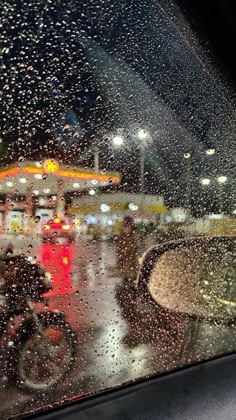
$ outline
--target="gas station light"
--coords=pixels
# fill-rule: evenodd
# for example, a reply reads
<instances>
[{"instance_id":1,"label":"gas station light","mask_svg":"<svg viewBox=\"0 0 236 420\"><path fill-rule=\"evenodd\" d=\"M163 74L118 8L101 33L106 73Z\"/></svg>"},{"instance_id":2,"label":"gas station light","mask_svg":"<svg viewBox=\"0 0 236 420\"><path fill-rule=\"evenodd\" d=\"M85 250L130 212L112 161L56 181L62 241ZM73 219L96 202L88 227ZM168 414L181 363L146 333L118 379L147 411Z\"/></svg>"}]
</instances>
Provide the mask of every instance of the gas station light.
<instances>
[{"instance_id":1,"label":"gas station light","mask_svg":"<svg viewBox=\"0 0 236 420\"><path fill-rule=\"evenodd\" d=\"M102 212L106 212L110 211L110 206L104 203L105 204L101 204L100 208Z\"/></svg>"},{"instance_id":2,"label":"gas station light","mask_svg":"<svg viewBox=\"0 0 236 420\"><path fill-rule=\"evenodd\" d=\"M131 211L137 211L138 210L138 206L133 203L130 203L129 206L128 206Z\"/></svg>"},{"instance_id":3,"label":"gas station light","mask_svg":"<svg viewBox=\"0 0 236 420\"><path fill-rule=\"evenodd\" d=\"M210 186L211 180L208 178L203 178L201 181L202 185L208 186L209 184Z\"/></svg>"},{"instance_id":4,"label":"gas station light","mask_svg":"<svg viewBox=\"0 0 236 420\"><path fill-rule=\"evenodd\" d=\"M119 135L117 135L113 137L112 141L114 145L114 146L118 146L118 147L123 145L124 141L124 140L123 136Z\"/></svg>"},{"instance_id":5,"label":"gas station light","mask_svg":"<svg viewBox=\"0 0 236 420\"><path fill-rule=\"evenodd\" d=\"M45 160L45 161L43 165L43 167L46 173L56 173L58 171L59 167L59 166L58 162L54 159L49 159Z\"/></svg>"},{"instance_id":6,"label":"gas station light","mask_svg":"<svg viewBox=\"0 0 236 420\"><path fill-rule=\"evenodd\" d=\"M218 182L222 184L226 182L227 180L227 176L219 176L217 180L218 180Z\"/></svg>"},{"instance_id":7,"label":"gas station light","mask_svg":"<svg viewBox=\"0 0 236 420\"><path fill-rule=\"evenodd\" d=\"M89 191L89 195L94 196L96 193L97 192L93 189L92 189L90 190Z\"/></svg>"},{"instance_id":8,"label":"gas station light","mask_svg":"<svg viewBox=\"0 0 236 420\"><path fill-rule=\"evenodd\" d=\"M215 153L215 149L214 148L210 148L206 150L206 155L214 155Z\"/></svg>"},{"instance_id":9,"label":"gas station light","mask_svg":"<svg viewBox=\"0 0 236 420\"><path fill-rule=\"evenodd\" d=\"M138 136L139 140L144 140L148 137L149 133L145 130L144 129L140 129L138 132Z\"/></svg>"}]
</instances>

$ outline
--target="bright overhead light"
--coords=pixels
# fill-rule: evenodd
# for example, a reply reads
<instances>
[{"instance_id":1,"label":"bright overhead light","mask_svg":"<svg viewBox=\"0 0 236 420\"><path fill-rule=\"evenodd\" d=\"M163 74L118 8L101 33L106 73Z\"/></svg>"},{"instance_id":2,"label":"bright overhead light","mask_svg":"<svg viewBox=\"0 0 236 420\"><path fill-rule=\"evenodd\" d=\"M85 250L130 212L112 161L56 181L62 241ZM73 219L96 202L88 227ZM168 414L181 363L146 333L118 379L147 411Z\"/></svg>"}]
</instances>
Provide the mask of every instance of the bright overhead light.
<instances>
[{"instance_id":1,"label":"bright overhead light","mask_svg":"<svg viewBox=\"0 0 236 420\"><path fill-rule=\"evenodd\" d=\"M96 180L92 180L91 183L93 185L97 185L98 181Z\"/></svg>"},{"instance_id":2,"label":"bright overhead light","mask_svg":"<svg viewBox=\"0 0 236 420\"><path fill-rule=\"evenodd\" d=\"M25 178L19 178L19 182L23 184L26 183L27 183L27 179Z\"/></svg>"},{"instance_id":3,"label":"bright overhead light","mask_svg":"<svg viewBox=\"0 0 236 420\"><path fill-rule=\"evenodd\" d=\"M42 179L42 174L36 174L33 176L37 179Z\"/></svg>"},{"instance_id":4,"label":"bright overhead light","mask_svg":"<svg viewBox=\"0 0 236 420\"><path fill-rule=\"evenodd\" d=\"M45 194L49 194L50 192L50 188L46 188L43 190Z\"/></svg>"},{"instance_id":5,"label":"bright overhead light","mask_svg":"<svg viewBox=\"0 0 236 420\"><path fill-rule=\"evenodd\" d=\"M201 180L202 185L208 186L210 184L211 180L209 178L205 178Z\"/></svg>"},{"instance_id":6,"label":"bright overhead light","mask_svg":"<svg viewBox=\"0 0 236 420\"><path fill-rule=\"evenodd\" d=\"M221 214L212 214L208 216L209 219L218 220L222 219L223 217L223 215Z\"/></svg>"},{"instance_id":7,"label":"bright overhead light","mask_svg":"<svg viewBox=\"0 0 236 420\"><path fill-rule=\"evenodd\" d=\"M13 186L13 182L9 181L7 183L6 181L6 185L9 187L12 187Z\"/></svg>"},{"instance_id":8,"label":"bright overhead light","mask_svg":"<svg viewBox=\"0 0 236 420\"><path fill-rule=\"evenodd\" d=\"M188 152L186 153L184 153L184 157L185 159L189 159L191 156L192 155Z\"/></svg>"},{"instance_id":9,"label":"bright overhead light","mask_svg":"<svg viewBox=\"0 0 236 420\"><path fill-rule=\"evenodd\" d=\"M33 190L33 194L37 196L38 194L39 196L39 191L37 190Z\"/></svg>"},{"instance_id":10,"label":"bright overhead light","mask_svg":"<svg viewBox=\"0 0 236 420\"><path fill-rule=\"evenodd\" d=\"M144 129L140 129L138 132L138 136L139 140L144 140L148 137L149 133L145 130Z\"/></svg>"},{"instance_id":11,"label":"bright overhead light","mask_svg":"<svg viewBox=\"0 0 236 420\"><path fill-rule=\"evenodd\" d=\"M73 187L75 188L79 188L80 187L79 183L73 183Z\"/></svg>"},{"instance_id":12,"label":"bright overhead light","mask_svg":"<svg viewBox=\"0 0 236 420\"><path fill-rule=\"evenodd\" d=\"M217 180L218 180L218 182L222 184L226 182L227 180L227 176L219 176Z\"/></svg>"},{"instance_id":13,"label":"bright overhead light","mask_svg":"<svg viewBox=\"0 0 236 420\"><path fill-rule=\"evenodd\" d=\"M214 148L210 148L206 150L206 154L209 155L214 155L215 153L215 149Z\"/></svg>"},{"instance_id":14,"label":"bright overhead light","mask_svg":"<svg viewBox=\"0 0 236 420\"><path fill-rule=\"evenodd\" d=\"M92 190L89 190L89 194L92 196L93 196L97 193L96 192L94 189L90 189Z\"/></svg>"},{"instance_id":15,"label":"bright overhead light","mask_svg":"<svg viewBox=\"0 0 236 420\"><path fill-rule=\"evenodd\" d=\"M118 146L118 147L123 145L124 141L124 140L123 136L119 135L117 135L113 137L112 141L114 146Z\"/></svg>"},{"instance_id":16,"label":"bright overhead light","mask_svg":"<svg viewBox=\"0 0 236 420\"><path fill-rule=\"evenodd\" d=\"M110 206L104 203L105 204L101 204L100 209L102 212L106 212L110 211Z\"/></svg>"}]
</instances>

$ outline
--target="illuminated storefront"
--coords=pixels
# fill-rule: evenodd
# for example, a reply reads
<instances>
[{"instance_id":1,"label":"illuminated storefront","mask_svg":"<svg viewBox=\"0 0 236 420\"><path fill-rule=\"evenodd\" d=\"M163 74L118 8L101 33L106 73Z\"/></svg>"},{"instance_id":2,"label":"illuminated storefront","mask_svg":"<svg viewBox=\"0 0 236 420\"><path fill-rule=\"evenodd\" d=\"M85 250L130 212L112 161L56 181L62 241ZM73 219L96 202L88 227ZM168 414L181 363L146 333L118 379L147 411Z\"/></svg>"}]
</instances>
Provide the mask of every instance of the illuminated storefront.
<instances>
[{"instance_id":1,"label":"illuminated storefront","mask_svg":"<svg viewBox=\"0 0 236 420\"><path fill-rule=\"evenodd\" d=\"M30 161L18 162L6 168L0 169L0 221L1 231L14 233L25 232L31 229L35 216L38 216L38 219L51 217L53 213L63 214L65 207L65 192L89 190L95 187L102 187L112 184L118 184L120 180L119 175L115 173L96 172L92 170L81 168L73 168L62 166L54 159L48 159L43 162L32 162Z\"/></svg>"},{"instance_id":2,"label":"illuminated storefront","mask_svg":"<svg viewBox=\"0 0 236 420\"><path fill-rule=\"evenodd\" d=\"M74 217L74 221L80 225L83 231L83 225L88 234L90 230L96 236L104 235L106 237L113 236L119 234L122 221L125 215L131 215L133 218L135 223L146 224L152 223L156 224L161 222L168 210L164 203L164 200L162 196L147 194L136 194L121 192L118 193L98 194L73 199L72 205L68 210Z\"/></svg>"}]
</instances>

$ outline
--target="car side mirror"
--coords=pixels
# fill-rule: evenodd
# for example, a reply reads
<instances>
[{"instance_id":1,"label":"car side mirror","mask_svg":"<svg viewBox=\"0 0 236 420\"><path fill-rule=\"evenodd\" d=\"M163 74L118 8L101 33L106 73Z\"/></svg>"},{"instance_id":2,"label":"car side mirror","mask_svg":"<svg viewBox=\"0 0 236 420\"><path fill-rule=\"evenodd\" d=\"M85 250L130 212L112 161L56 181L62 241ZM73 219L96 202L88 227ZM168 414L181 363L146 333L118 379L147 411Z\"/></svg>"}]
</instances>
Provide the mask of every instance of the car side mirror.
<instances>
[{"instance_id":1,"label":"car side mirror","mask_svg":"<svg viewBox=\"0 0 236 420\"><path fill-rule=\"evenodd\" d=\"M205 237L183 239L166 243L153 247L143 256L137 280L137 291L139 296L144 296L155 305L170 311L180 313L186 314L192 317L222 319L236 318L236 237L230 236L209 238Z\"/></svg>"}]
</instances>

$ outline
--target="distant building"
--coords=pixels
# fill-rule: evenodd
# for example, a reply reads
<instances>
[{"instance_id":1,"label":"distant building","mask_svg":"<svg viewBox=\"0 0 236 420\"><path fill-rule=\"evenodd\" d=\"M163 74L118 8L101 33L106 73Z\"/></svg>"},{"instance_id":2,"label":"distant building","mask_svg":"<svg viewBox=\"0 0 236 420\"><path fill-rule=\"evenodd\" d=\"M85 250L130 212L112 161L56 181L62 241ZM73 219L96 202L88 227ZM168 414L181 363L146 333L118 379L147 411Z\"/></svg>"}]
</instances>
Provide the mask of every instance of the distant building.
<instances>
[{"instance_id":1,"label":"distant building","mask_svg":"<svg viewBox=\"0 0 236 420\"><path fill-rule=\"evenodd\" d=\"M68 192L90 190L112 184L118 184L120 181L119 175L115 173L96 172L89 169L62 166L54 159L48 159L43 162L34 162L28 161L18 162L0 170L0 228L1 232L20 233L33 228L32 220L36 215L41 224L46 219L51 218L54 213L64 213L65 203L65 194Z\"/></svg>"}]
</instances>

